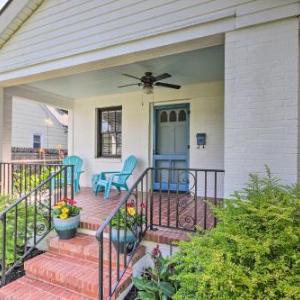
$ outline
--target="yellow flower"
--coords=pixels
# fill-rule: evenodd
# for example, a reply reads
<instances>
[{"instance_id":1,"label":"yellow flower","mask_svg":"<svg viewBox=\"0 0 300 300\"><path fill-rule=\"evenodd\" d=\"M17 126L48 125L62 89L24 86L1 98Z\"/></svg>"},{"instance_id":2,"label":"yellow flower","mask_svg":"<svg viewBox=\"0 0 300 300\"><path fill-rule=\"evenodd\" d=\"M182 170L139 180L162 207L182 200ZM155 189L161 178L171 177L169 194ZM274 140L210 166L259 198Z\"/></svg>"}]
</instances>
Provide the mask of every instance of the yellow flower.
<instances>
[{"instance_id":1,"label":"yellow flower","mask_svg":"<svg viewBox=\"0 0 300 300\"><path fill-rule=\"evenodd\" d=\"M135 216L136 214L136 209L133 207L129 207L128 206L127 211L130 216Z\"/></svg>"},{"instance_id":2,"label":"yellow flower","mask_svg":"<svg viewBox=\"0 0 300 300\"><path fill-rule=\"evenodd\" d=\"M60 215L60 219L64 219L63 220L68 218L68 214L63 213L61 214Z\"/></svg>"},{"instance_id":3,"label":"yellow flower","mask_svg":"<svg viewBox=\"0 0 300 300\"><path fill-rule=\"evenodd\" d=\"M66 205L67 204L63 201L61 201L57 203L58 204L56 205L61 207Z\"/></svg>"},{"instance_id":4,"label":"yellow flower","mask_svg":"<svg viewBox=\"0 0 300 300\"><path fill-rule=\"evenodd\" d=\"M52 208L56 209L60 209L61 207L57 205Z\"/></svg>"},{"instance_id":5,"label":"yellow flower","mask_svg":"<svg viewBox=\"0 0 300 300\"><path fill-rule=\"evenodd\" d=\"M63 212L61 213L68 214L69 210L69 208L65 207L63 207L61 211Z\"/></svg>"}]
</instances>

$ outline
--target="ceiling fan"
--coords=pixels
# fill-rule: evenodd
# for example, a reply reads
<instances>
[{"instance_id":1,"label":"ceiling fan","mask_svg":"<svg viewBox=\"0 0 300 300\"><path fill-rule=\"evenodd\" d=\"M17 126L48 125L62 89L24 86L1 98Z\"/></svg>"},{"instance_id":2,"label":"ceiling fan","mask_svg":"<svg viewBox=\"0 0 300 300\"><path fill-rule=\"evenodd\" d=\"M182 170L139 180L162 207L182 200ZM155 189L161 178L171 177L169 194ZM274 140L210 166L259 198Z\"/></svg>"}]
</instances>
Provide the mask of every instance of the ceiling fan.
<instances>
[{"instance_id":1,"label":"ceiling fan","mask_svg":"<svg viewBox=\"0 0 300 300\"><path fill-rule=\"evenodd\" d=\"M118 86L118 88L122 88L130 86L142 86L145 93L148 94L152 94L153 92L153 88L154 86L167 87L165 88L179 89L182 87L179 85L172 84L161 82L159 81L171 77L171 75L167 73L163 73L163 74L157 76L153 76L151 72L145 72L145 73L141 78L128 74L121 74L124 76L136 79L140 81L141 82L130 84L129 84Z\"/></svg>"}]
</instances>

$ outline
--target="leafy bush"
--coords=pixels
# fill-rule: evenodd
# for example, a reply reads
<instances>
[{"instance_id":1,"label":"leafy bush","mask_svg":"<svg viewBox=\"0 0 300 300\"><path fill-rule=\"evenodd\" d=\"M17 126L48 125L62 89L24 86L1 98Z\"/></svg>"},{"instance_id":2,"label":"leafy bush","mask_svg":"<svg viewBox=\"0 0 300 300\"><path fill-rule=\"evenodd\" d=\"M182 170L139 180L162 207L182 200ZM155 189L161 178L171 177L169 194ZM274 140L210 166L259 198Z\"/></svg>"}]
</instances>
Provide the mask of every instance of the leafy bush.
<instances>
[{"instance_id":1,"label":"leafy bush","mask_svg":"<svg viewBox=\"0 0 300 300\"><path fill-rule=\"evenodd\" d=\"M133 278L133 283L139 291L136 300L165 300L170 299L175 292L177 287L174 281L171 280L172 275L174 275L174 267L172 262L168 259L163 258L160 251L158 244L157 247L152 250L151 256L153 263L153 268L148 268L142 275L142 277L137 277Z\"/></svg>"},{"instance_id":2,"label":"leafy bush","mask_svg":"<svg viewBox=\"0 0 300 300\"><path fill-rule=\"evenodd\" d=\"M272 178L268 170L265 179L254 175L250 175L250 180L247 186L242 192L236 193L232 200L226 200L223 208L214 208L215 213L220 222L216 228L203 234L199 233L188 242L180 242L180 252L174 257L177 267L178 274L173 278L180 282L180 288L172 299L265 299L300 299L300 186L286 187L280 185L277 179Z\"/></svg>"},{"instance_id":3,"label":"leafy bush","mask_svg":"<svg viewBox=\"0 0 300 300\"><path fill-rule=\"evenodd\" d=\"M26 245L29 246L34 234L34 217L35 209L33 204L29 203L27 205L27 224L26 222L25 205L25 201L24 201L18 205L17 216L18 214L17 223L17 231L15 231L15 209L10 210L6 215L6 265L8 266L14 262L14 259L18 260L24 253L25 247ZM48 220L49 218L47 209L45 210L42 206L38 205L37 208L36 222L37 226L37 233L38 235L43 233L49 224ZM15 199L4 196L0 196L0 213L6 208L15 202ZM2 259L2 253L3 227L2 222L0 222L0 256ZM14 251L15 241L16 237L16 254ZM27 231L25 237L25 227Z\"/></svg>"},{"instance_id":4,"label":"leafy bush","mask_svg":"<svg viewBox=\"0 0 300 300\"><path fill-rule=\"evenodd\" d=\"M14 191L18 193L28 193L39 185L44 181L51 176L51 172L55 171L55 167L43 167L39 170L40 169L31 169L31 165L30 168L26 168L16 171L13 173L13 177ZM49 188L49 184L45 184L42 188L44 189L48 189Z\"/></svg>"}]
</instances>

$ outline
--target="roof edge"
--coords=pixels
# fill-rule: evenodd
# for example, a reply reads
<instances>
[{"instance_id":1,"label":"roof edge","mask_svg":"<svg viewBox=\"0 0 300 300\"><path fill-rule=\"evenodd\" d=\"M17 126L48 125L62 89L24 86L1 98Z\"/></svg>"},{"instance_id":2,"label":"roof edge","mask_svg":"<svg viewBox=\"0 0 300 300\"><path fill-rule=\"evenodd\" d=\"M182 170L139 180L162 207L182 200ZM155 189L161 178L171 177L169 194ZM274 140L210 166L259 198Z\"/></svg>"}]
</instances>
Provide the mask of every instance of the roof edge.
<instances>
[{"instance_id":1,"label":"roof edge","mask_svg":"<svg viewBox=\"0 0 300 300\"><path fill-rule=\"evenodd\" d=\"M15 33L26 21L36 10L43 2L45 0L19 0L17 1L9 0L1 10L0 19L0 49Z\"/></svg>"}]
</instances>

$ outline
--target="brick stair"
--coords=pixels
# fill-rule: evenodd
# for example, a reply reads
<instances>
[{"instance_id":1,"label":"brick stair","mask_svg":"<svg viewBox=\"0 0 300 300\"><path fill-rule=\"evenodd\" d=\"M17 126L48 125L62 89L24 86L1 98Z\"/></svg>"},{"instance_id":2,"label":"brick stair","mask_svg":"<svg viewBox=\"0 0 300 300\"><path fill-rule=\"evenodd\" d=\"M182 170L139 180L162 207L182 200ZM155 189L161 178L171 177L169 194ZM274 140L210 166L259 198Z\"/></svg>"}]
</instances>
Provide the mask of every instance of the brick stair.
<instances>
[{"instance_id":1,"label":"brick stair","mask_svg":"<svg viewBox=\"0 0 300 300\"><path fill-rule=\"evenodd\" d=\"M41 255L35 257L25 262L25 276L11 283L0 289L0 299L19 300L31 299L34 300L40 299L47 300L54 299L58 300L71 299L98 299L98 255L99 251L98 244L96 237L80 234L73 239L69 240L60 240L56 237L49 240L49 251ZM140 246L116 290L114 295L116 299L131 283L132 265L145 255L145 248ZM108 294L109 263L108 256L109 243L108 240L104 239L104 269L103 274L106 279L104 282L104 299ZM117 275L116 266L116 251L112 245L112 283L114 283ZM120 259L120 271L124 263L124 256L122 255Z\"/></svg>"}]
</instances>

